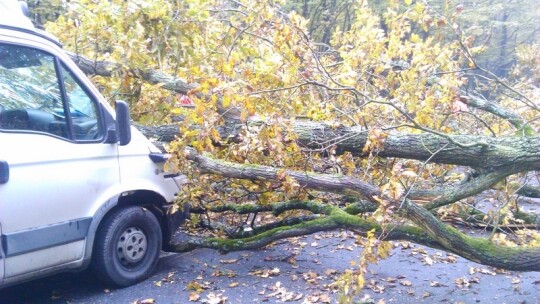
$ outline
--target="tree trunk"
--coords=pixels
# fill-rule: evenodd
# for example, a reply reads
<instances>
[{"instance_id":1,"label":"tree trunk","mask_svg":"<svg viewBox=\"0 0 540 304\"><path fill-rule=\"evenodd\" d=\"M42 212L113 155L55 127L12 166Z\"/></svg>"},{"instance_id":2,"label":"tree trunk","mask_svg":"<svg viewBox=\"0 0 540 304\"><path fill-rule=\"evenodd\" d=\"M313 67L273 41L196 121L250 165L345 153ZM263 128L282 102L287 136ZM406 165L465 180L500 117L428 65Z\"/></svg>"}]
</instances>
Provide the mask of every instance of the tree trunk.
<instances>
[{"instance_id":1,"label":"tree trunk","mask_svg":"<svg viewBox=\"0 0 540 304\"><path fill-rule=\"evenodd\" d=\"M448 135L444 137L431 133L413 134L393 132L384 141L383 149L376 154L381 157L392 157L425 161L429 159L430 162L466 166L490 171L503 170L511 174L519 172L540 170L540 137L502 137L498 138L470 135ZM297 141L305 148L317 150L335 147L338 154L349 152L355 156L361 156L366 154L363 150L368 138L368 131L358 127L334 127L323 123L304 120L298 120L293 123L293 129L298 136ZM161 126L159 127L144 127L140 129L146 135L166 141L173 139L178 133L178 126ZM222 138L235 137L237 128L224 126L218 129ZM263 122L250 122L256 124Z\"/></svg>"},{"instance_id":2,"label":"tree trunk","mask_svg":"<svg viewBox=\"0 0 540 304\"><path fill-rule=\"evenodd\" d=\"M398 214L410 220L421 228L427 235L429 240L441 248L482 264L513 270L526 271L540 271L540 247L518 247L500 246L486 239L470 237L443 223L435 217L432 213L407 199L395 200L386 196L376 187L353 177L286 170L285 174L293 178L303 187L323 191L349 195L364 198L375 204L386 204ZM189 160L195 162L202 173L207 174L211 173L226 177L241 179L280 181L283 173L279 169L267 166L238 164L209 158L190 151L187 156ZM336 225L335 218L330 217L337 212L329 206L325 206L328 210L320 212L330 215L329 219L315 225L332 229L356 225L356 217L340 217L341 225ZM227 240L227 250L237 250L247 244L251 244L259 239L251 237L246 240ZM288 236L294 229L283 229L282 233ZM302 226L302 234L310 231L306 227ZM402 237L406 238L406 234Z\"/></svg>"}]
</instances>

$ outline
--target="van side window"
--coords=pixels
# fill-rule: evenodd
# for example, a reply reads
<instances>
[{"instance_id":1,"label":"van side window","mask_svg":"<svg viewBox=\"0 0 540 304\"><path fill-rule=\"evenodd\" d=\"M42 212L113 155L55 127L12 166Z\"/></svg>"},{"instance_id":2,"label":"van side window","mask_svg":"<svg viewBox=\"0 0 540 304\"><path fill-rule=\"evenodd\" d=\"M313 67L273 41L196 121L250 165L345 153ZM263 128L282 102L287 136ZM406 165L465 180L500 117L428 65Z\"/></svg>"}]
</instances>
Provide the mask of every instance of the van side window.
<instances>
[{"instance_id":1,"label":"van side window","mask_svg":"<svg viewBox=\"0 0 540 304\"><path fill-rule=\"evenodd\" d=\"M39 132L51 134L72 140L96 140L102 137L100 128L98 110L94 101L90 98L76 81L70 71L63 67L58 69L55 57L43 51L27 47L7 44L0 44L0 130L28 132ZM59 82L59 75L62 75L64 82Z\"/></svg>"},{"instance_id":2,"label":"van side window","mask_svg":"<svg viewBox=\"0 0 540 304\"><path fill-rule=\"evenodd\" d=\"M22 130L46 132L52 132L51 127L54 122L66 125L60 89L56 74L55 61L53 56L41 51L20 46L0 44L0 129L9 130Z\"/></svg>"},{"instance_id":3,"label":"van side window","mask_svg":"<svg viewBox=\"0 0 540 304\"><path fill-rule=\"evenodd\" d=\"M70 116L73 128L73 135L76 140L93 140L100 139L102 134L99 122L98 108L95 101L91 98L79 84L71 71L70 71L62 65L62 73L64 82L64 86L69 106Z\"/></svg>"}]
</instances>

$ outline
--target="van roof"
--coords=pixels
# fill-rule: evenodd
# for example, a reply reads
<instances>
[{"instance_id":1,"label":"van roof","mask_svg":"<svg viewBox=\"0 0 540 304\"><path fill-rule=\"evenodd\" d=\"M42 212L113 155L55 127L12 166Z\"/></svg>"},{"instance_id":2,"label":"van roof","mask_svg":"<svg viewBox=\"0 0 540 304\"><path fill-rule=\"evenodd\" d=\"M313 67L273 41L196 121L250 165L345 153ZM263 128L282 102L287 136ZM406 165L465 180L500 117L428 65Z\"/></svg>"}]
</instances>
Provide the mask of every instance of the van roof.
<instances>
[{"instance_id":1,"label":"van roof","mask_svg":"<svg viewBox=\"0 0 540 304\"><path fill-rule=\"evenodd\" d=\"M17 0L0 0L0 25L7 27L18 28L28 30L35 30L35 28L30 20L27 16L25 16L21 7L21 6Z\"/></svg>"},{"instance_id":2,"label":"van roof","mask_svg":"<svg viewBox=\"0 0 540 304\"><path fill-rule=\"evenodd\" d=\"M21 5L21 1L13 0L0 0L0 28L4 28L32 34L46 39L52 42L61 47L62 46L59 41L56 37L46 32L35 27L32 22L24 13L28 13L23 10L23 5ZM25 9L27 5L23 2Z\"/></svg>"}]
</instances>

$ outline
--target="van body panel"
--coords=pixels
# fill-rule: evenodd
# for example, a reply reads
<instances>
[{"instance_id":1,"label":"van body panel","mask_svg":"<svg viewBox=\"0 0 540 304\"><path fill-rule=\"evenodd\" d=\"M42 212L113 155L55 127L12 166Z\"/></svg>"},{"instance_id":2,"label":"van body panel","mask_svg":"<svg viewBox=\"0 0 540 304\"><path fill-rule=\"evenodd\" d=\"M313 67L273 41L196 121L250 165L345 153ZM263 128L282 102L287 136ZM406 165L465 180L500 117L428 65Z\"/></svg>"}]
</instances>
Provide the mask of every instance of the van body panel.
<instances>
[{"instance_id":1,"label":"van body panel","mask_svg":"<svg viewBox=\"0 0 540 304\"><path fill-rule=\"evenodd\" d=\"M21 16L5 17L5 6L15 13L14 5L19 5L13 0L0 0L0 50L4 50L0 59L0 288L49 274L69 270L81 270L88 266L100 223L117 206L122 198L138 192L151 193L157 201L129 203L153 205L164 215L159 220L163 227L167 226L170 235L185 218L188 212L171 216L166 212L175 199L182 183L186 182L186 176L164 171L163 163L151 161L150 154L161 152L142 134L131 125L131 142L121 147L116 140L119 131L115 112L98 90L62 49L58 41L46 33L35 29L27 20L18 20ZM55 108L41 108L41 95L51 98ZM82 101L91 109L90 115L73 108ZM33 127L16 127L21 117L33 123ZM57 86L50 89L43 84L57 79ZM28 54L39 54L37 61L26 60ZM44 69L43 62L47 62L52 72L40 74ZM35 92L30 101L23 98L29 92ZM76 137L84 132L95 137Z\"/></svg>"},{"instance_id":2,"label":"van body panel","mask_svg":"<svg viewBox=\"0 0 540 304\"><path fill-rule=\"evenodd\" d=\"M10 178L8 182L0 185L0 220L2 226L5 273L6 278L24 273L37 267L37 260L45 268L82 258L83 242L78 241L86 237L89 221L76 221L91 217L96 204L107 189L119 183L118 156L116 145L98 143L92 144L75 144L51 136L40 134L10 133L0 132L0 142L11 144L3 146L0 152L0 159L6 160L10 167ZM21 258L32 262L28 267L21 267ZM77 241L79 248L74 245L67 246L63 244ZM46 259L47 252L51 254L50 259ZM56 250L50 247L59 246Z\"/></svg>"}]
</instances>

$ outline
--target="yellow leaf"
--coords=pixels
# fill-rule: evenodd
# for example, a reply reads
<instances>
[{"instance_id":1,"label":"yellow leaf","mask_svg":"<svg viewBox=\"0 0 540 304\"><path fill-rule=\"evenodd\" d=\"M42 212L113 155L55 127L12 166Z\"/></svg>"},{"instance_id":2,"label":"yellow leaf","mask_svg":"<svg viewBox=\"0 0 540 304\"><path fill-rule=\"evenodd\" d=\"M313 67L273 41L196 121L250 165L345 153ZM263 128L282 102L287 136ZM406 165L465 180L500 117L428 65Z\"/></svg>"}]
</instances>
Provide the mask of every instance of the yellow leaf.
<instances>
[{"instance_id":1,"label":"yellow leaf","mask_svg":"<svg viewBox=\"0 0 540 304\"><path fill-rule=\"evenodd\" d=\"M228 62L223 64L222 69L225 74L229 76L233 76L234 66L234 64L230 62Z\"/></svg>"},{"instance_id":2,"label":"yellow leaf","mask_svg":"<svg viewBox=\"0 0 540 304\"><path fill-rule=\"evenodd\" d=\"M403 176L409 178L417 177L417 174L415 172L408 170L400 174Z\"/></svg>"},{"instance_id":3,"label":"yellow leaf","mask_svg":"<svg viewBox=\"0 0 540 304\"><path fill-rule=\"evenodd\" d=\"M364 275L358 275L357 278L357 284L359 288L362 288L365 284L365 280L363 276Z\"/></svg>"},{"instance_id":4,"label":"yellow leaf","mask_svg":"<svg viewBox=\"0 0 540 304\"><path fill-rule=\"evenodd\" d=\"M389 256L393 248L392 244L390 242L386 242L384 241L380 243L378 247L378 253L379 257L384 259L385 258Z\"/></svg>"},{"instance_id":5,"label":"yellow leaf","mask_svg":"<svg viewBox=\"0 0 540 304\"><path fill-rule=\"evenodd\" d=\"M403 286L412 286L412 282L408 280L401 280L399 283Z\"/></svg>"},{"instance_id":6,"label":"yellow leaf","mask_svg":"<svg viewBox=\"0 0 540 304\"><path fill-rule=\"evenodd\" d=\"M231 99L229 95L224 95L222 101L223 106L224 108L228 108L230 104Z\"/></svg>"},{"instance_id":7,"label":"yellow leaf","mask_svg":"<svg viewBox=\"0 0 540 304\"><path fill-rule=\"evenodd\" d=\"M191 292L189 295L189 301L195 302L199 300L198 299L200 298L200 295L199 294L195 292Z\"/></svg>"}]
</instances>

